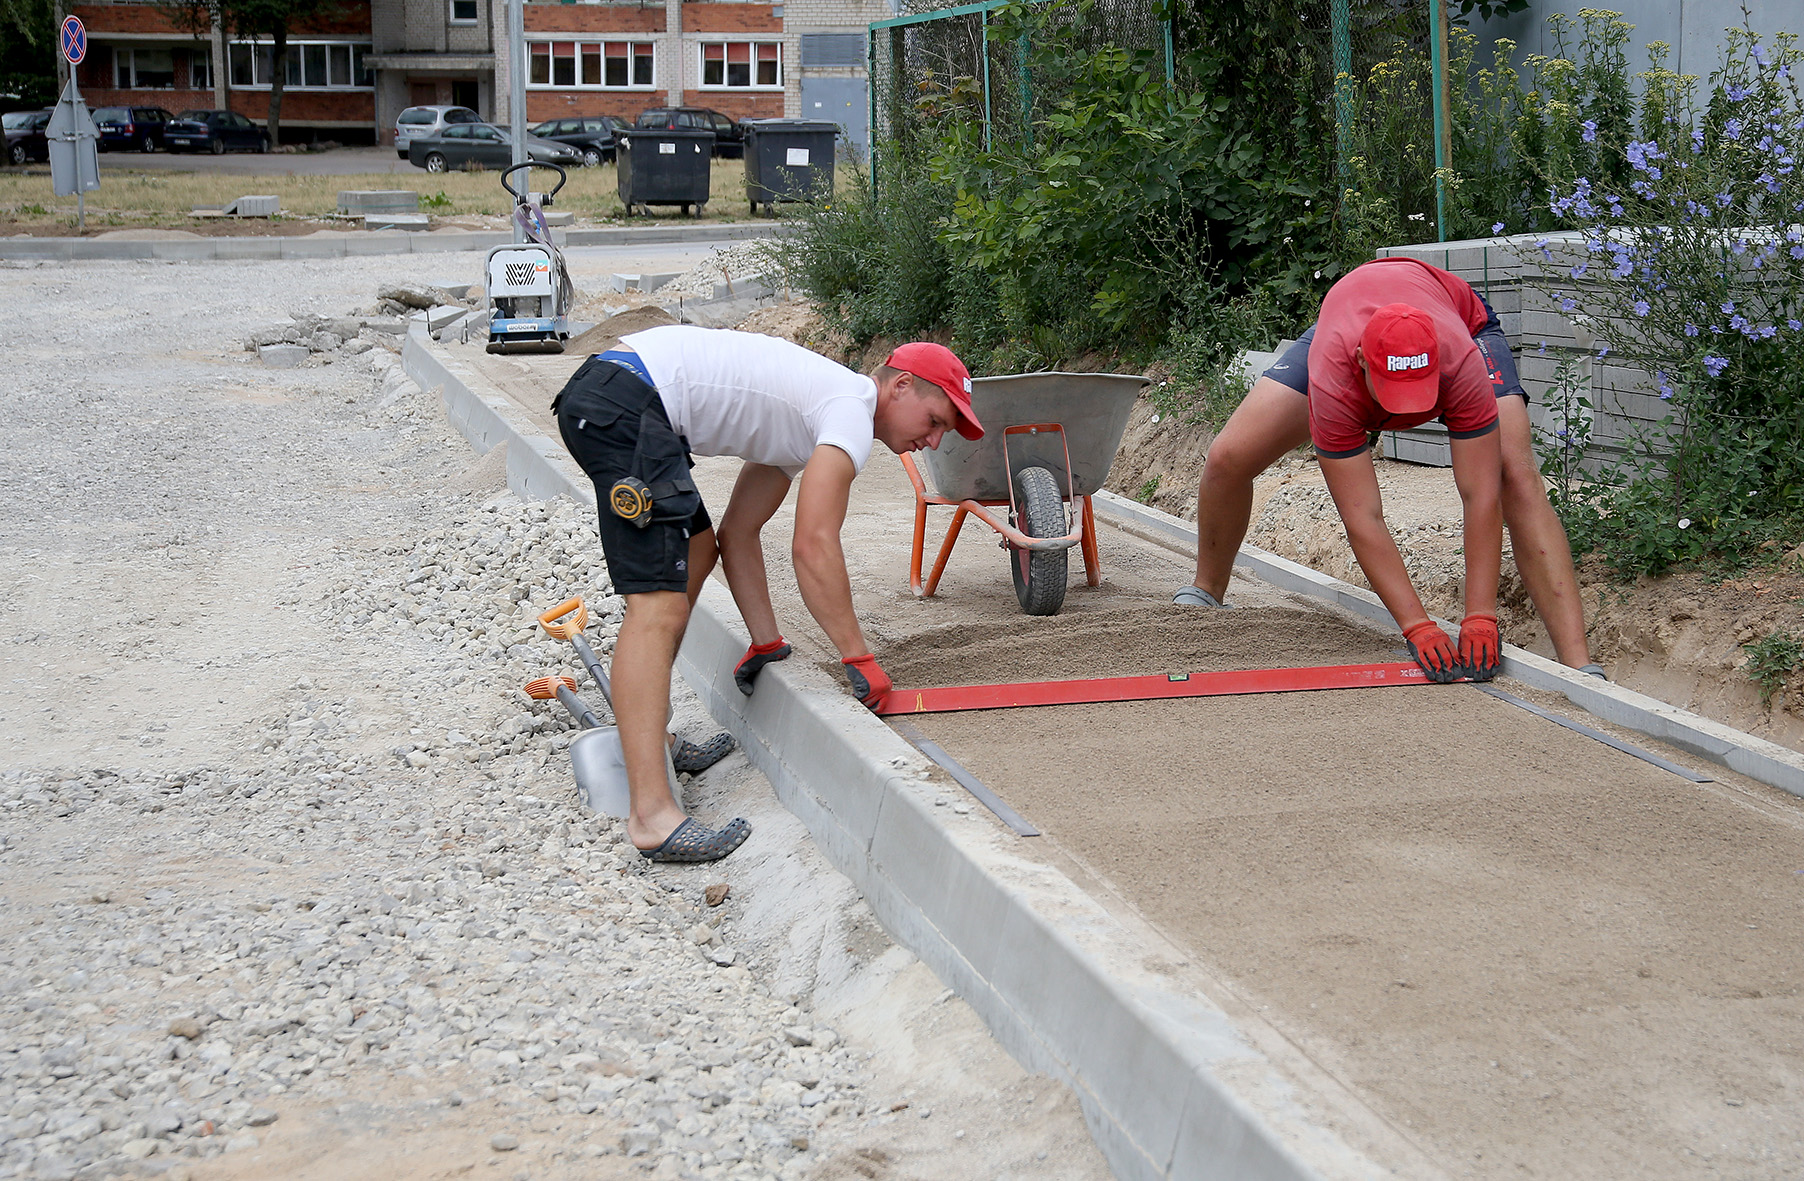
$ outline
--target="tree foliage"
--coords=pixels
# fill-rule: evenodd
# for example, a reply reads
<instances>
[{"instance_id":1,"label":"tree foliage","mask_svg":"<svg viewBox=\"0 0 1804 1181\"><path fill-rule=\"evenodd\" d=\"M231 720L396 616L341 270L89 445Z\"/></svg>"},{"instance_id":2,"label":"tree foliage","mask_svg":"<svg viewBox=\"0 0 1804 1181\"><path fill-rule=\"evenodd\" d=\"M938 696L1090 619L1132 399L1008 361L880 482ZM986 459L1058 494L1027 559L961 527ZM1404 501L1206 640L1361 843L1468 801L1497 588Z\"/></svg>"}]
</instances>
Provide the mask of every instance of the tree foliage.
<instances>
[{"instance_id":1,"label":"tree foliage","mask_svg":"<svg viewBox=\"0 0 1804 1181\"><path fill-rule=\"evenodd\" d=\"M271 42L271 80L267 118L268 130L272 143L279 141L280 119L287 72L288 38L292 28L314 18L333 15L341 8L340 0L159 0L159 6L169 13L178 25L198 35L205 34L217 23L231 38L266 39Z\"/></svg>"}]
</instances>

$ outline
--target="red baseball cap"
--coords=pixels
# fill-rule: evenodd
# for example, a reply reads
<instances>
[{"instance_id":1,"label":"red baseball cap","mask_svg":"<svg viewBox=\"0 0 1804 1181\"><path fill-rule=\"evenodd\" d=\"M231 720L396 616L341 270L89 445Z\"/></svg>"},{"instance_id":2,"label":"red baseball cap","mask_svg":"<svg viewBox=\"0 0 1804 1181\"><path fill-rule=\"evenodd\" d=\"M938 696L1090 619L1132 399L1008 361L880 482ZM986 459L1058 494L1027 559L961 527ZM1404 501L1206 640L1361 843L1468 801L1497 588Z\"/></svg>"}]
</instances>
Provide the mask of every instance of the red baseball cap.
<instances>
[{"instance_id":1,"label":"red baseball cap","mask_svg":"<svg viewBox=\"0 0 1804 1181\"><path fill-rule=\"evenodd\" d=\"M1385 410L1398 415L1416 414L1432 410L1439 400L1439 360L1437 335L1433 321L1426 312L1405 303L1393 303L1379 308L1370 319L1360 342L1376 399Z\"/></svg>"},{"instance_id":2,"label":"red baseball cap","mask_svg":"<svg viewBox=\"0 0 1804 1181\"><path fill-rule=\"evenodd\" d=\"M969 440L977 440L983 437L984 429L972 410L971 401L972 382L966 366L946 347L930 342L913 342L897 347L883 363L888 367L907 372L937 386L950 398L959 417L956 429L961 436Z\"/></svg>"}]
</instances>

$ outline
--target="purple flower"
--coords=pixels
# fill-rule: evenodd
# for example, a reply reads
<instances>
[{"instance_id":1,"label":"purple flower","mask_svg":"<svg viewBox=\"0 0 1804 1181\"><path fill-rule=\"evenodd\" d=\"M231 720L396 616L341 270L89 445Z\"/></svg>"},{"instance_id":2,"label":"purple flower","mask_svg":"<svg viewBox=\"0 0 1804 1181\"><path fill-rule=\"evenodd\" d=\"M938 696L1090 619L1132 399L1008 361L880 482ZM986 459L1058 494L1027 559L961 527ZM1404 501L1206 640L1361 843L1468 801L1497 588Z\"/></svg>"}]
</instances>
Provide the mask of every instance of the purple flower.
<instances>
[{"instance_id":1,"label":"purple flower","mask_svg":"<svg viewBox=\"0 0 1804 1181\"><path fill-rule=\"evenodd\" d=\"M1673 391L1663 371L1657 370L1655 375L1659 390L1659 396L1663 399L1669 399L1673 397Z\"/></svg>"},{"instance_id":2,"label":"purple flower","mask_svg":"<svg viewBox=\"0 0 1804 1181\"><path fill-rule=\"evenodd\" d=\"M1758 338L1763 340L1773 338L1777 332L1777 327L1770 325L1762 325L1757 331Z\"/></svg>"},{"instance_id":3,"label":"purple flower","mask_svg":"<svg viewBox=\"0 0 1804 1181\"><path fill-rule=\"evenodd\" d=\"M1596 138L1597 126L1596 122L1592 120L1586 120L1581 124L1582 140L1587 143L1594 142Z\"/></svg>"},{"instance_id":4,"label":"purple flower","mask_svg":"<svg viewBox=\"0 0 1804 1181\"><path fill-rule=\"evenodd\" d=\"M1726 300L1720 306L1720 310L1725 314L1732 314L1735 310L1735 303L1731 300Z\"/></svg>"},{"instance_id":5,"label":"purple flower","mask_svg":"<svg viewBox=\"0 0 1804 1181\"><path fill-rule=\"evenodd\" d=\"M1571 268L1571 276L1576 279L1584 278L1588 271L1588 263L1581 263Z\"/></svg>"},{"instance_id":6,"label":"purple flower","mask_svg":"<svg viewBox=\"0 0 1804 1181\"><path fill-rule=\"evenodd\" d=\"M1646 317L1649 313L1651 309L1650 304L1645 300L1636 300L1632 306L1636 314L1641 317Z\"/></svg>"},{"instance_id":7,"label":"purple flower","mask_svg":"<svg viewBox=\"0 0 1804 1181\"><path fill-rule=\"evenodd\" d=\"M1757 64L1764 67L1768 64L1767 57L1763 46L1758 43L1751 45L1751 55Z\"/></svg>"},{"instance_id":8,"label":"purple flower","mask_svg":"<svg viewBox=\"0 0 1804 1181\"><path fill-rule=\"evenodd\" d=\"M1725 135L1732 141L1739 141L1744 126L1741 120L1732 118L1726 121L1723 130Z\"/></svg>"},{"instance_id":9,"label":"purple flower","mask_svg":"<svg viewBox=\"0 0 1804 1181\"><path fill-rule=\"evenodd\" d=\"M1684 328L1685 335L1688 337L1696 337L1700 331L1697 325L1688 321Z\"/></svg>"},{"instance_id":10,"label":"purple flower","mask_svg":"<svg viewBox=\"0 0 1804 1181\"><path fill-rule=\"evenodd\" d=\"M1804 328L1804 323L1795 318L1791 318L1787 320L1787 327L1794 332Z\"/></svg>"},{"instance_id":11,"label":"purple flower","mask_svg":"<svg viewBox=\"0 0 1804 1181\"><path fill-rule=\"evenodd\" d=\"M1731 318L1729 325L1731 329L1741 332L1745 335L1751 335L1750 330L1751 326L1749 321L1744 317L1739 314Z\"/></svg>"},{"instance_id":12,"label":"purple flower","mask_svg":"<svg viewBox=\"0 0 1804 1181\"><path fill-rule=\"evenodd\" d=\"M1712 378L1720 376L1729 363L1727 359L1719 356L1711 355L1706 355L1703 362L1708 373Z\"/></svg>"},{"instance_id":13,"label":"purple flower","mask_svg":"<svg viewBox=\"0 0 1804 1181\"><path fill-rule=\"evenodd\" d=\"M1600 360L1608 356L1610 350L1609 345L1605 344L1599 346L1596 355Z\"/></svg>"},{"instance_id":14,"label":"purple flower","mask_svg":"<svg viewBox=\"0 0 1804 1181\"><path fill-rule=\"evenodd\" d=\"M1804 260L1804 245L1795 245L1790 248L1789 253L1792 258L1799 260Z\"/></svg>"},{"instance_id":15,"label":"purple flower","mask_svg":"<svg viewBox=\"0 0 1804 1181\"><path fill-rule=\"evenodd\" d=\"M1726 90L1727 97L1733 102L1739 103L1745 100L1748 96L1750 92L1746 89L1731 84Z\"/></svg>"},{"instance_id":16,"label":"purple flower","mask_svg":"<svg viewBox=\"0 0 1804 1181\"><path fill-rule=\"evenodd\" d=\"M1561 298L1561 307L1564 312L1573 312L1576 308L1576 301L1568 297Z\"/></svg>"},{"instance_id":17,"label":"purple flower","mask_svg":"<svg viewBox=\"0 0 1804 1181\"><path fill-rule=\"evenodd\" d=\"M1703 151L1704 143L1704 132L1700 129L1694 129L1691 134L1693 154L1698 154Z\"/></svg>"},{"instance_id":18,"label":"purple flower","mask_svg":"<svg viewBox=\"0 0 1804 1181\"><path fill-rule=\"evenodd\" d=\"M1537 355L1544 355L1547 350L1547 345L1544 339L1538 343Z\"/></svg>"},{"instance_id":19,"label":"purple flower","mask_svg":"<svg viewBox=\"0 0 1804 1181\"><path fill-rule=\"evenodd\" d=\"M1737 239L1732 242L1731 248L1732 252L1738 255L1745 253L1746 249L1746 245L1744 241Z\"/></svg>"},{"instance_id":20,"label":"purple flower","mask_svg":"<svg viewBox=\"0 0 1804 1181\"><path fill-rule=\"evenodd\" d=\"M1731 204L1733 199L1732 194L1728 191L1723 191L1715 195L1718 206L1725 208Z\"/></svg>"},{"instance_id":21,"label":"purple flower","mask_svg":"<svg viewBox=\"0 0 1804 1181\"><path fill-rule=\"evenodd\" d=\"M1499 234L1505 229L1505 222L1500 221L1493 224L1490 231L1494 234Z\"/></svg>"}]
</instances>

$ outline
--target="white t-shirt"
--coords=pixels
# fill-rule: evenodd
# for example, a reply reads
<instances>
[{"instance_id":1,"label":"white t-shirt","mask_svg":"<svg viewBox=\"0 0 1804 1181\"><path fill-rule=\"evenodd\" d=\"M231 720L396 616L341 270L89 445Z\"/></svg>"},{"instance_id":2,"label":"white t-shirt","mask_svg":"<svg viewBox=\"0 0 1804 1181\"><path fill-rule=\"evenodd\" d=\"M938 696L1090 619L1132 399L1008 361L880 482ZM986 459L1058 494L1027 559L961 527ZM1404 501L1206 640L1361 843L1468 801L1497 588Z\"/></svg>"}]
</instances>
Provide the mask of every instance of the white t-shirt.
<instances>
[{"instance_id":1,"label":"white t-shirt","mask_svg":"<svg viewBox=\"0 0 1804 1181\"><path fill-rule=\"evenodd\" d=\"M651 376L672 425L697 456L729 455L778 468L793 478L805 466L817 446L830 443L844 451L860 471L872 452L877 386L868 378L798 345L768 335L682 325L666 325L622 337L621 344L636 351Z\"/></svg>"}]
</instances>

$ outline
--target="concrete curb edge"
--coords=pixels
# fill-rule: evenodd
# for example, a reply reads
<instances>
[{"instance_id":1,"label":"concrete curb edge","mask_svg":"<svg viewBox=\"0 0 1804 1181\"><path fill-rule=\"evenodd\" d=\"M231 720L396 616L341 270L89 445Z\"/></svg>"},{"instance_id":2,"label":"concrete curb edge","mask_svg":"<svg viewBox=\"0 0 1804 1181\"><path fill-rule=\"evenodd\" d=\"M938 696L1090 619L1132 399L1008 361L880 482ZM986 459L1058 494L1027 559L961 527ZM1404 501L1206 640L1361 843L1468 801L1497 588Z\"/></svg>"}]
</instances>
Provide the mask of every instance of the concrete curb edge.
<instances>
[{"instance_id":1,"label":"concrete curb edge","mask_svg":"<svg viewBox=\"0 0 1804 1181\"><path fill-rule=\"evenodd\" d=\"M1585 674L1515 646L1505 644L1502 672L1533 687L1558 693L1600 718L1686 749L1706 759L1794 795L1804 796L1804 755L1659 700ZM1393 619L1374 594L1257 547L1242 545L1235 563L1280 588L1327 601L1388 628L1396 628ZM1191 556L1196 552L1195 525L1162 511L1104 490L1093 498L1099 518L1137 536Z\"/></svg>"},{"instance_id":2,"label":"concrete curb edge","mask_svg":"<svg viewBox=\"0 0 1804 1181\"><path fill-rule=\"evenodd\" d=\"M103 260L214 261L264 261L305 258L312 259L391 254L420 254L482 251L511 241L510 231L474 231L454 233L348 232L341 237L238 237L149 240L70 238L0 238L0 260L96 261ZM561 243L565 248L624 245L656 245L689 242L740 241L774 236L785 230L784 222L712 225L574 228L567 230Z\"/></svg>"},{"instance_id":3,"label":"concrete curb edge","mask_svg":"<svg viewBox=\"0 0 1804 1181\"><path fill-rule=\"evenodd\" d=\"M710 583L693 613L678 668L834 864L858 886L885 927L974 1008L1000 1042L1028 1068L1050 1073L1072 1086L1100 1149L1122 1181L1222 1176L1270 1181L1373 1175L1383 1170L1309 1116L1284 1077L1252 1047L1220 1008L1142 966L1153 933L1132 931L1053 867L1015 855L1007 846L1016 839L978 811L965 818L935 807L926 758L811 666L767 668L752 699L738 693L731 674L747 640L728 592ZM509 488L528 498L566 495L593 506L593 488L549 439L521 427L501 398L477 394L457 364L436 356L422 328L414 327L403 350L403 370L425 389L438 388L450 421L482 453L507 442Z\"/></svg>"}]
</instances>

